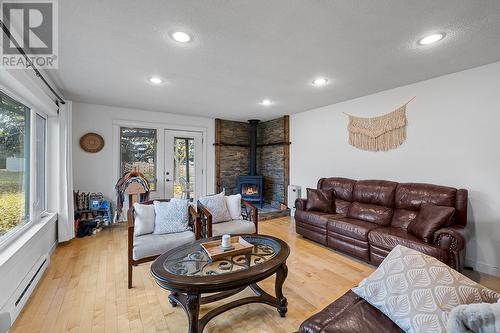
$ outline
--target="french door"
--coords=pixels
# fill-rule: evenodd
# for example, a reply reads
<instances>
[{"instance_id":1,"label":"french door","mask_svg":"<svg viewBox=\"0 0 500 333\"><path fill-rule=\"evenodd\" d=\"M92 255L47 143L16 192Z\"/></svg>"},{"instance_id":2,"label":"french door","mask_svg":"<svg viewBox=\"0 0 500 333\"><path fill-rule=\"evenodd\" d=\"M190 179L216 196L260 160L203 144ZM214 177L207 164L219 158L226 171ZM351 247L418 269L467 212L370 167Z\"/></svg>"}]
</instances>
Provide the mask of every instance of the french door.
<instances>
[{"instance_id":1,"label":"french door","mask_svg":"<svg viewBox=\"0 0 500 333\"><path fill-rule=\"evenodd\" d=\"M189 199L195 201L202 194L203 178L203 172L202 163L203 159L202 138L202 132L171 130L165 130L165 159L164 180L165 198L180 198Z\"/></svg>"}]
</instances>

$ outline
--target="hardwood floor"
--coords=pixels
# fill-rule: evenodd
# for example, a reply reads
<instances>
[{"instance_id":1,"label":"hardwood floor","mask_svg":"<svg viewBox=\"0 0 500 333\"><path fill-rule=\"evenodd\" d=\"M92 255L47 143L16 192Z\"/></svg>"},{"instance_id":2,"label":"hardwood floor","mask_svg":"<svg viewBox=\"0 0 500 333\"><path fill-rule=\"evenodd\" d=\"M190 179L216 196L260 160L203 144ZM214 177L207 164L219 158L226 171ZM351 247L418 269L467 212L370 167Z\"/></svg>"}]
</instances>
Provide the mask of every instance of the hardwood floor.
<instances>
[{"instance_id":1,"label":"hardwood floor","mask_svg":"<svg viewBox=\"0 0 500 333\"><path fill-rule=\"evenodd\" d=\"M167 299L167 292L158 287L149 273L149 263L134 268L134 289L127 289L126 226L122 224L105 230L95 236L74 240L57 248L47 271L13 327L11 333L47 332L187 332L187 321L184 311L179 308L172 308ZM260 304L253 304L240 307L213 319L207 326L204 332L295 332L302 321L336 299L371 273L374 267L304 239L296 234L293 218L285 217L260 223L260 233L276 236L286 241L292 249L288 261L289 273L283 289L289 303L287 317L281 319L275 308ZM500 278L473 273L472 277L493 289L500 290ZM269 278L260 284L267 291L273 293L274 278ZM227 301L202 306L202 314L220 304ZM237 295L227 300L236 299Z\"/></svg>"}]
</instances>

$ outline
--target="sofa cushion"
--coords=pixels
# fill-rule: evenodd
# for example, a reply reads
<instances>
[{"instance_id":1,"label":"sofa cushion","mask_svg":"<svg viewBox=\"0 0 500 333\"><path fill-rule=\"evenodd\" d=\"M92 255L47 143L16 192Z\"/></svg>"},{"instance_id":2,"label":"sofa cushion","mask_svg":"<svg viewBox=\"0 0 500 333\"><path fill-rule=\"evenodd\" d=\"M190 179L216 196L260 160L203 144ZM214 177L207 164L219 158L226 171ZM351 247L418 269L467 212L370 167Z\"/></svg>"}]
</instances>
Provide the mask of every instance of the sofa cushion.
<instances>
[{"instance_id":1,"label":"sofa cushion","mask_svg":"<svg viewBox=\"0 0 500 333\"><path fill-rule=\"evenodd\" d=\"M226 206L230 215L231 219L235 220L236 219L242 219L241 208L241 203L242 205L241 198L242 200L241 194L238 194L234 195L226 196L224 197L226 204Z\"/></svg>"},{"instance_id":2,"label":"sofa cushion","mask_svg":"<svg viewBox=\"0 0 500 333\"><path fill-rule=\"evenodd\" d=\"M189 203L185 200L175 200L166 202L154 201L155 218L154 227L154 234L162 234L183 232L189 229Z\"/></svg>"},{"instance_id":3,"label":"sofa cushion","mask_svg":"<svg viewBox=\"0 0 500 333\"><path fill-rule=\"evenodd\" d=\"M155 224L155 210L154 205L149 205L141 204L136 202L133 206L134 206L134 210L135 214L134 219L134 235L137 236L153 233Z\"/></svg>"},{"instance_id":4,"label":"sofa cushion","mask_svg":"<svg viewBox=\"0 0 500 333\"><path fill-rule=\"evenodd\" d=\"M133 246L133 259L136 260L142 259L147 257L160 255L174 248L195 241L195 234L190 231L184 231L184 232L164 234L148 234L134 237Z\"/></svg>"},{"instance_id":5,"label":"sofa cushion","mask_svg":"<svg viewBox=\"0 0 500 333\"><path fill-rule=\"evenodd\" d=\"M455 207L457 189L454 188L443 186L429 184L411 183L402 183L397 186L395 198L395 204L398 209L418 210L421 204L428 203L441 206Z\"/></svg>"},{"instance_id":6,"label":"sofa cushion","mask_svg":"<svg viewBox=\"0 0 500 333\"><path fill-rule=\"evenodd\" d=\"M347 216L348 217L382 225L389 225L391 222L392 213L393 213L392 209L387 207L382 206L363 203L353 202L350 206L348 211Z\"/></svg>"},{"instance_id":7,"label":"sofa cushion","mask_svg":"<svg viewBox=\"0 0 500 333\"><path fill-rule=\"evenodd\" d=\"M359 333L370 332L402 333L403 331L386 316L352 291L349 291L329 305L320 312L311 317L302 323L299 329L299 333L350 333L355 332Z\"/></svg>"},{"instance_id":8,"label":"sofa cushion","mask_svg":"<svg viewBox=\"0 0 500 333\"><path fill-rule=\"evenodd\" d=\"M346 216L350 205L351 203L350 201L346 201L344 200L335 198L335 212L336 214L340 214Z\"/></svg>"},{"instance_id":9,"label":"sofa cushion","mask_svg":"<svg viewBox=\"0 0 500 333\"><path fill-rule=\"evenodd\" d=\"M329 218L342 217L342 215L334 214L330 214L321 212L313 211L306 211L296 210L294 218L306 223L327 230L327 225Z\"/></svg>"},{"instance_id":10,"label":"sofa cushion","mask_svg":"<svg viewBox=\"0 0 500 333\"><path fill-rule=\"evenodd\" d=\"M333 190L336 198L347 201L352 202L352 194L354 186L356 181L351 179L346 178L334 177L329 178L323 178L318 181L318 189Z\"/></svg>"},{"instance_id":11,"label":"sofa cushion","mask_svg":"<svg viewBox=\"0 0 500 333\"><path fill-rule=\"evenodd\" d=\"M253 222L245 220L231 220L231 221L214 224L212 226L212 236L218 236L226 234L232 235L241 234L251 234L255 233L255 225Z\"/></svg>"},{"instance_id":12,"label":"sofa cushion","mask_svg":"<svg viewBox=\"0 0 500 333\"><path fill-rule=\"evenodd\" d=\"M221 193L204 197L200 197L198 200L201 204L205 206L212 215L212 223L217 223L229 221L231 220L231 216L226 204L225 195L225 191L221 192Z\"/></svg>"},{"instance_id":13,"label":"sofa cushion","mask_svg":"<svg viewBox=\"0 0 500 333\"><path fill-rule=\"evenodd\" d=\"M311 211L318 211L326 213L335 213L334 195L333 191L329 190L315 189L307 188L307 197L306 210Z\"/></svg>"},{"instance_id":14,"label":"sofa cushion","mask_svg":"<svg viewBox=\"0 0 500 333\"><path fill-rule=\"evenodd\" d=\"M379 227L379 225L372 223L356 219L345 217L339 218L330 218L328 222L327 228L329 232L333 232L356 239L366 241L368 240L368 233L375 228Z\"/></svg>"},{"instance_id":15,"label":"sofa cushion","mask_svg":"<svg viewBox=\"0 0 500 333\"><path fill-rule=\"evenodd\" d=\"M389 207L394 207L394 200L397 184L396 182L380 180L360 180L355 183L353 193L353 201L382 206Z\"/></svg>"},{"instance_id":16,"label":"sofa cushion","mask_svg":"<svg viewBox=\"0 0 500 333\"><path fill-rule=\"evenodd\" d=\"M455 208L451 207L436 206L431 204L423 204L421 207L417 216L408 226L407 231L416 236L421 238L424 242L429 243L433 241L434 233L438 230L449 225L452 217L455 211Z\"/></svg>"},{"instance_id":17,"label":"sofa cushion","mask_svg":"<svg viewBox=\"0 0 500 333\"><path fill-rule=\"evenodd\" d=\"M419 212L414 210L400 209L395 209L393 213L391 224L392 227L396 227L400 228L407 229L407 227L416 217L418 213Z\"/></svg>"},{"instance_id":18,"label":"sofa cushion","mask_svg":"<svg viewBox=\"0 0 500 333\"><path fill-rule=\"evenodd\" d=\"M409 233L405 229L390 227L380 227L369 232L368 239L370 244L390 251L399 244L404 246L434 257L446 263L448 256L447 251L431 244L425 243L419 238Z\"/></svg>"},{"instance_id":19,"label":"sofa cushion","mask_svg":"<svg viewBox=\"0 0 500 333\"><path fill-rule=\"evenodd\" d=\"M387 316L406 332L446 332L449 313L456 305L485 302L490 303L496 302L500 298L499 294L471 280L434 258L403 246L399 245L393 249L376 270L356 287L352 288L354 292Z\"/></svg>"}]
</instances>

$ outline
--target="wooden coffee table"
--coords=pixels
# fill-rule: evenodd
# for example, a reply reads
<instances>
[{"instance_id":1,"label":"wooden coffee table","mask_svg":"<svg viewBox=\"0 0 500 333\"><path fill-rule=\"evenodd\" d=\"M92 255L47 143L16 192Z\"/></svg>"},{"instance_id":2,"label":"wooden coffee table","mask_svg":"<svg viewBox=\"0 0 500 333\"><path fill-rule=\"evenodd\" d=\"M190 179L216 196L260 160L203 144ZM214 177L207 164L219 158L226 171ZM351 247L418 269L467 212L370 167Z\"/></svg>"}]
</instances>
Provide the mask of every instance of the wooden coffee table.
<instances>
[{"instance_id":1,"label":"wooden coffee table","mask_svg":"<svg viewBox=\"0 0 500 333\"><path fill-rule=\"evenodd\" d=\"M188 317L190 333L200 333L211 319L224 312L239 306L251 303L262 303L276 307L280 316L284 317L287 311L287 300L282 293L282 287L287 276L286 260L290 252L288 245L283 241L272 236L254 235L242 235L246 241L254 245L253 253L232 256L212 261L199 243L220 239L220 236L207 239L199 240L191 244L187 244L167 252L156 259L151 267L151 272L160 287L170 291L169 300L173 307L180 305L185 311ZM236 294L247 288L251 288L256 296L242 298L223 305L208 312L203 317L199 318L200 305L217 301ZM276 297L269 294L259 287L257 283L269 277L276 273L275 291ZM202 294L211 294L203 297Z\"/></svg>"}]
</instances>

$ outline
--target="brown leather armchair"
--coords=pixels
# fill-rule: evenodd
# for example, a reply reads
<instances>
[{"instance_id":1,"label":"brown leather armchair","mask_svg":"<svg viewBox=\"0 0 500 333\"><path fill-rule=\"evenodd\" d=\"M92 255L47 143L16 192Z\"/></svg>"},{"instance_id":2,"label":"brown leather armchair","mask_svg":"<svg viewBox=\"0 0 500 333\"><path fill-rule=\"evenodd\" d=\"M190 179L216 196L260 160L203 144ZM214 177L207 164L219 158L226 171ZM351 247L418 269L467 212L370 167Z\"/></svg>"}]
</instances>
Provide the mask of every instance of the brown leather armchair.
<instances>
[{"instance_id":1,"label":"brown leather armchair","mask_svg":"<svg viewBox=\"0 0 500 333\"><path fill-rule=\"evenodd\" d=\"M135 211L133 206L128 210L128 289L132 288L132 283L133 273L132 268L139 264L155 260L158 256L171 249L183 244L200 238L200 218L195 209L190 204L189 209L189 225L193 230L175 234L168 234L162 235L148 234L140 236L135 236L134 232L135 220ZM153 205L153 200L140 203L146 205ZM154 201L169 202L168 198Z\"/></svg>"}]
</instances>

